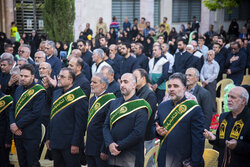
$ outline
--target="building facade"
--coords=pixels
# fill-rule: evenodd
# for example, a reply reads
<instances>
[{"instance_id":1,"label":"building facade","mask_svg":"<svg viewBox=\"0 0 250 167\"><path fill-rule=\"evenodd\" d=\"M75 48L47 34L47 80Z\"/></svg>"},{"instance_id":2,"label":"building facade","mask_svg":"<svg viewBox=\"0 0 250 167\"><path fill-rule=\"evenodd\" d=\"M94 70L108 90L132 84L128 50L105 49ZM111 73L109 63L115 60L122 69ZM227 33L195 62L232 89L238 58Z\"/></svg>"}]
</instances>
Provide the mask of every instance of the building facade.
<instances>
[{"instance_id":1,"label":"building facade","mask_svg":"<svg viewBox=\"0 0 250 167\"><path fill-rule=\"evenodd\" d=\"M200 23L200 32L205 33L208 29L210 24L214 24L214 30L217 31L220 25L224 25L224 29L227 31L232 18L237 18L240 28L245 24L246 20L250 15L250 11L246 8L250 5L250 0L242 0L242 1L239 7L234 9L232 14L228 14L225 9L215 11L211 11L203 5L201 0L100 0L75 0L75 15L74 32L75 40L78 39L80 32L84 30L86 23L90 23L91 28L95 34L96 25L98 21L99 17L103 17L103 21L109 26L112 21L112 16L116 16L121 26L125 16L127 16L132 25L133 18L139 18L144 17L151 22L152 27L155 25L159 26L160 22L162 22L163 17L167 17L170 27L175 27L178 32L182 23L186 26L188 22L192 21L192 17L196 16ZM10 35L10 25L12 21L16 21L21 34L24 32L31 33L32 29L36 29L39 33L43 31L43 23L42 19L41 6L39 6L44 0L1 0L0 7L0 31L7 33L8 38Z\"/></svg>"}]
</instances>

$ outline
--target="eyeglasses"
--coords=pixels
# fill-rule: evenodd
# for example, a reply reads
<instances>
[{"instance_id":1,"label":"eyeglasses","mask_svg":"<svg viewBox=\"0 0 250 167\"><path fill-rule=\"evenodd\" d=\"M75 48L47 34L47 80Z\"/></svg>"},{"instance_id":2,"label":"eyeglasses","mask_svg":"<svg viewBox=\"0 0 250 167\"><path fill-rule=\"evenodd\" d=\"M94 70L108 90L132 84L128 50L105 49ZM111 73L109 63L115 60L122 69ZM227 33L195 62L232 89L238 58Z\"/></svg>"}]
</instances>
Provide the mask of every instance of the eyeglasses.
<instances>
[{"instance_id":1,"label":"eyeglasses","mask_svg":"<svg viewBox=\"0 0 250 167\"><path fill-rule=\"evenodd\" d=\"M44 67L40 67L39 70L46 70L48 68Z\"/></svg>"},{"instance_id":2,"label":"eyeglasses","mask_svg":"<svg viewBox=\"0 0 250 167\"><path fill-rule=\"evenodd\" d=\"M42 57L33 57L36 59L40 59L44 57Z\"/></svg>"},{"instance_id":3,"label":"eyeglasses","mask_svg":"<svg viewBox=\"0 0 250 167\"><path fill-rule=\"evenodd\" d=\"M22 50L18 50L18 53L24 53L26 51Z\"/></svg>"}]
</instances>

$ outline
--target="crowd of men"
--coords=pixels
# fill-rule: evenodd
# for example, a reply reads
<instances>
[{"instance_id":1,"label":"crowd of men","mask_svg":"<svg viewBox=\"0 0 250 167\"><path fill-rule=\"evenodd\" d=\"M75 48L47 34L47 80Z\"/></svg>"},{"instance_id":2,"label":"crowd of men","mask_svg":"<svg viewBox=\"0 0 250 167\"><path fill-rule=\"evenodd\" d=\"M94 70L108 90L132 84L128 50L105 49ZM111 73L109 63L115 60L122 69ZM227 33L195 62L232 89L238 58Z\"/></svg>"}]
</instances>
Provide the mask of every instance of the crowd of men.
<instances>
[{"instance_id":1,"label":"crowd of men","mask_svg":"<svg viewBox=\"0 0 250 167\"><path fill-rule=\"evenodd\" d=\"M249 166L250 144L250 113L248 104L249 94L249 85L244 88L240 86L247 68L249 68L250 52L249 35L242 35L228 34L232 37L228 45L224 36L213 31L213 25L205 35L198 34L199 24L194 16L192 25L188 24L189 32L176 33L174 26L171 31L165 17L158 33L143 17L139 25L137 18L131 25L126 17L121 33L115 16L108 32L106 25L100 17L97 27L97 37L92 41L88 39L91 32L89 23L77 42L72 43L72 51L63 57L54 42L50 40L41 41L33 55L30 45L23 43L15 50L8 39L4 41L4 50L1 55L0 64L1 68L0 75L0 167L8 165L11 139L14 139L20 167L29 167L40 166L39 162L41 137L41 123L46 127L46 136L44 141L49 152L47 156L54 161L54 167L79 167L83 164L85 159L89 167L119 166L123 167L141 167L144 163L144 147L147 153L155 144L155 138L160 139L160 147L158 161L158 167L174 167L178 166L195 167L204 166L203 156L205 137L209 140L219 152L219 166L238 166L245 167ZM218 129L215 135L209 131L212 117L216 112L216 84L223 78L223 74L234 81L235 87L228 93L228 107L231 111L221 114ZM153 167L153 157L148 162L149 167ZM132 33L137 28L137 33Z\"/></svg>"}]
</instances>

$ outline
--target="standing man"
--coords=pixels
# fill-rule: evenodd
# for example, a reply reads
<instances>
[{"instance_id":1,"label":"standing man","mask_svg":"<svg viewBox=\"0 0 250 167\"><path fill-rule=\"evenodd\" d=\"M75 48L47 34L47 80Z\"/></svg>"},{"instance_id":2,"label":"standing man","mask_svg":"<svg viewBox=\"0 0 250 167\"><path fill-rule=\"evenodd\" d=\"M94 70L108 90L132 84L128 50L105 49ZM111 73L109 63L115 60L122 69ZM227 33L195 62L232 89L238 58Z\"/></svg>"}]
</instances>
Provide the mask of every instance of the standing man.
<instances>
[{"instance_id":1,"label":"standing man","mask_svg":"<svg viewBox=\"0 0 250 167\"><path fill-rule=\"evenodd\" d=\"M112 93L108 93L106 90L108 86L108 80L104 74L100 73L95 73L91 80L91 91L94 95L90 100L89 105L89 109L87 127L86 153L87 157L87 162L89 167L104 167L108 166L107 161L108 157L106 148L104 143L104 139L102 131L103 125L107 114L109 110L110 102L114 100L115 100L116 96Z\"/></svg>"},{"instance_id":2,"label":"standing man","mask_svg":"<svg viewBox=\"0 0 250 167\"><path fill-rule=\"evenodd\" d=\"M99 73L101 70L103 66L111 66L105 61L104 60L104 51L102 49L98 48L99 49L95 49L93 52L93 56L92 57L94 62L95 62L92 66L91 70L92 72L92 77L95 73Z\"/></svg>"},{"instance_id":3,"label":"standing man","mask_svg":"<svg viewBox=\"0 0 250 167\"><path fill-rule=\"evenodd\" d=\"M216 87L217 83L216 79L218 76L220 67L219 67L218 63L214 60L215 54L216 53L212 50L209 50L208 53L207 62L206 60L201 70L200 77L202 83L202 87L203 87L209 91L211 95L212 99L212 104L214 108L214 111L216 111Z\"/></svg>"},{"instance_id":4,"label":"standing man","mask_svg":"<svg viewBox=\"0 0 250 167\"><path fill-rule=\"evenodd\" d=\"M85 62L90 66L88 67L91 67L93 62L92 61L92 53L86 49L86 42L80 39L80 40L77 41L77 46L80 51L81 51L82 55L81 57L84 61Z\"/></svg>"},{"instance_id":5,"label":"standing man","mask_svg":"<svg viewBox=\"0 0 250 167\"><path fill-rule=\"evenodd\" d=\"M134 52L136 56L137 61L140 67L146 70L147 72L148 70L148 61L149 61L147 56L143 53L143 48L144 48L142 44L140 43L136 43L135 48L135 52Z\"/></svg>"},{"instance_id":6,"label":"standing man","mask_svg":"<svg viewBox=\"0 0 250 167\"><path fill-rule=\"evenodd\" d=\"M141 98L145 100L150 104L152 111L152 113L147 125L147 127L144 140L144 145L146 149L146 153L152 148L155 146L155 139L153 134L152 133L152 126L154 122L155 115L157 108L157 99L155 94L148 86L148 74L145 70L140 68L141 69L136 69L133 73L134 77L135 75L137 79L136 91L137 89L136 94L139 98ZM153 159L154 158L150 158L150 159L147 166L150 167L154 166Z\"/></svg>"},{"instance_id":7,"label":"standing man","mask_svg":"<svg viewBox=\"0 0 250 167\"><path fill-rule=\"evenodd\" d=\"M4 95L0 89L0 127L0 157L1 155L0 167L8 167L9 163L9 154L11 143L12 135L10 130L9 121L9 113L10 107L13 102L13 98L9 95Z\"/></svg>"},{"instance_id":8,"label":"standing man","mask_svg":"<svg viewBox=\"0 0 250 167\"><path fill-rule=\"evenodd\" d=\"M113 44L109 46L109 56L110 60L112 60L114 64L113 63L113 67L112 67L115 73L115 80L117 81L119 77L120 79L120 66L122 57L118 54L117 47L115 44Z\"/></svg>"},{"instance_id":9,"label":"standing man","mask_svg":"<svg viewBox=\"0 0 250 167\"><path fill-rule=\"evenodd\" d=\"M212 118L213 112L211 105L212 107L212 100L210 92L208 91L204 88L198 85L199 77L199 72L197 69L193 68L188 68L185 74L186 75L186 79L187 91L195 96L198 102L198 103L201 107L204 114L205 120L205 128L209 130L211 122Z\"/></svg>"},{"instance_id":10,"label":"standing man","mask_svg":"<svg viewBox=\"0 0 250 167\"><path fill-rule=\"evenodd\" d=\"M168 92L172 100L165 101L159 105L158 110L155 126L153 127L153 131L157 137L161 139L161 145L158 158L158 167L174 167L186 165L187 166L197 167L201 167L205 164L202 157L204 148L204 142L205 140L203 135L204 123L204 116L201 107L193 100L187 100L185 96L186 86L186 79L184 74L179 73L175 73L169 77Z\"/></svg>"},{"instance_id":11,"label":"standing man","mask_svg":"<svg viewBox=\"0 0 250 167\"><path fill-rule=\"evenodd\" d=\"M87 123L88 105L88 101L85 94L80 87L74 87L73 83L75 79L75 74L73 70L69 68L62 68L58 76L58 85L61 89L56 90L53 95L52 102L52 107L48 129L46 145L47 145L48 149L52 151L52 155L54 162L54 167L81 167L80 161L79 150L81 145L83 141L85 129Z\"/></svg>"},{"instance_id":12,"label":"standing man","mask_svg":"<svg viewBox=\"0 0 250 167\"><path fill-rule=\"evenodd\" d=\"M58 75L61 69L62 64L59 58L58 58L54 55L55 51L55 43L52 41L47 41L45 45L46 63L47 62L51 65L52 71L52 75L54 76Z\"/></svg>"},{"instance_id":13,"label":"standing man","mask_svg":"<svg viewBox=\"0 0 250 167\"><path fill-rule=\"evenodd\" d=\"M246 89L242 87L236 86L229 91L228 98L228 108L232 111L228 112L225 112L220 115L219 122L219 128L217 129L216 136L212 134L212 133L205 129L204 131L204 135L209 141L212 144L218 148L219 154L219 162L218 166L233 167L239 166L242 167L248 167L250 163L249 154L250 156L250 141L249 137L250 131L250 115L249 108L247 105L249 99L249 95Z\"/></svg>"},{"instance_id":14,"label":"standing man","mask_svg":"<svg viewBox=\"0 0 250 167\"><path fill-rule=\"evenodd\" d=\"M41 85L35 84L34 79L34 73L35 71L33 65L29 64L25 64L20 67L20 85L15 92L14 97L13 104L10 111L10 128L14 136L15 144L17 152L20 167L29 167L40 166L39 161L39 147L41 139L42 130L41 129L41 120L42 110L45 105L45 94L46 96L45 90Z\"/></svg>"},{"instance_id":15,"label":"standing man","mask_svg":"<svg viewBox=\"0 0 250 167\"><path fill-rule=\"evenodd\" d=\"M162 50L163 55L164 54L166 58L169 62L169 68L168 73L172 74L173 69L174 59L173 55L170 53L169 52L169 45L165 43L164 42L161 46Z\"/></svg>"},{"instance_id":16,"label":"standing man","mask_svg":"<svg viewBox=\"0 0 250 167\"><path fill-rule=\"evenodd\" d=\"M173 72L180 72L184 74L186 70L190 67L191 67L192 63L192 55L188 52L186 50L186 41L183 39L179 39L177 43L179 45L177 45L179 52L175 54L175 58L173 68Z\"/></svg>"},{"instance_id":17,"label":"standing man","mask_svg":"<svg viewBox=\"0 0 250 167\"><path fill-rule=\"evenodd\" d=\"M153 48L153 58L150 59L149 64L149 81L152 88L155 92L157 97L157 101L159 105L162 102L163 98L165 95L166 86L165 81L167 81L169 76L168 73L169 67L169 63L168 61L162 53L161 48L159 45L155 45Z\"/></svg>"},{"instance_id":18,"label":"standing man","mask_svg":"<svg viewBox=\"0 0 250 167\"><path fill-rule=\"evenodd\" d=\"M114 79L114 71L111 66L103 66L101 70L101 74L102 73L107 77L109 82L108 86L109 87L105 90L110 93L114 93L114 94L117 98L122 96L121 93L120 88L120 84L116 81Z\"/></svg>"},{"instance_id":19,"label":"standing man","mask_svg":"<svg viewBox=\"0 0 250 167\"><path fill-rule=\"evenodd\" d=\"M159 25L164 25L165 26L165 30L168 34L169 36L170 31L170 27L168 23L167 22L168 17L167 19L167 17L163 17L163 22Z\"/></svg>"},{"instance_id":20,"label":"standing man","mask_svg":"<svg viewBox=\"0 0 250 167\"><path fill-rule=\"evenodd\" d=\"M109 149L109 165L114 166L139 167L143 166L144 160L144 139L146 128L147 122L151 115L151 110L150 106L146 101L142 99L138 99L135 94L136 84L136 77L129 73L125 73L121 78L121 90L123 97L117 99L112 101L109 109L110 111L107 116L104 124L103 131L104 138L106 147L110 148Z\"/></svg>"},{"instance_id":21,"label":"standing man","mask_svg":"<svg viewBox=\"0 0 250 167\"><path fill-rule=\"evenodd\" d=\"M106 23L103 22L103 18L101 17L100 16L99 21L96 26L96 34L100 33L99 32L99 29L102 28L103 30L103 34L105 34L109 31L107 31L107 27Z\"/></svg>"},{"instance_id":22,"label":"standing man","mask_svg":"<svg viewBox=\"0 0 250 167\"><path fill-rule=\"evenodd\" d=\"M69 66L67 67L72 68L75 73L76 77L74 83L74 85L75 87L80 86L83 91L86 95L88 98L90 94L90 84L87 78L86 78L82 72L82 70L84 63L83 59L79 57L72 57L69 62Z\"/></svg>"},{"instance_id":23,"label":"standing man","mask_svg":"<svg viewBox=\"0 0 250 167\"><path fill-rule=\"evenodd\" d=\"M1 88L2 92L6 93L8 85L8 83L10 80L12 75L10 73L11 69L12 69L14 64L14 60L12 59L7 58L4 58L0 59L0 70L1 68L0 77L0 87L1 85L0 90ZM13 56L8 53L3 53L3 55L9 55L13 57Z\"/></svg>"},{"instance_id":24,"label":"standing man","mask_svg":"<svg viewBox=\"0 0 250 167\"><path fill-rule=\"evenodd\" d=\"M219 73L217 78L217 82L219 82L222 78L224 69L225 61L226 61L225 57L221 51L222 46L218 43L214 43L213 46L213 51L215 52L215 56L214 60L219 64L220 68Z\"/></svg>"},{"instance_id":25,"label":"standing man","mask_svg":"<svg viewBox=\"0 0 250 167\"><path fill-rule=\"evenodd\" d=\"M136 58L132 57L130 51L131 51L131 47L130 44L126 43L122 43L121 50L121 55L123 56L121 61L120 68L120 75L123 75L125 73L132 73L135 69L139 68L139 65Z\"/></svg>"},{"instance_id":26,"label":"standing man","mask_svg":"<svg viewBox=\"0 0 250 167\"><path fill-rule=\"evenodd\" d=\"M229 54L226 61L225 67L227 75L227 77L233 80L235 85L241 85L241 83L243 79L245 69L247 61L247 57L245 53L244 52L240 52L240 48L241 48L239 43L237 42L233 42L231 46L232 50Z\"/></svg>"}]
</instances>

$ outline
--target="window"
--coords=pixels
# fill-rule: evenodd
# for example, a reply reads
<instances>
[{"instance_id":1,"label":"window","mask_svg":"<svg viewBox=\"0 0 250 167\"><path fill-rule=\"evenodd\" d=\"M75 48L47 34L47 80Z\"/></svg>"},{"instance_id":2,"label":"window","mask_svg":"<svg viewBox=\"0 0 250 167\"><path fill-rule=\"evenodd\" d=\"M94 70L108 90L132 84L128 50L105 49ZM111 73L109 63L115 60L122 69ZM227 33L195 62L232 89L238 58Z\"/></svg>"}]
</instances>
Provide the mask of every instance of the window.
<instances>
[{"instance_id":1,"label":"window","mask_svg":"<svg viewBox=\"0 0 250 167\"><path fill-rule=\"evenodd\" d=\"M191 21L193 16L196 16L198 21L199 19L200 21L201 11L201 0L173 0L172 13L173 22L187 22Z\"/></svg>"},{"instance_id":2,"label":"window","mask_svg":"<svg viewBox=\"0 0 250 167\"><path fill-rule=\"evenodd\" d=\"M154 25L155 25L159 26L160 22L160 0L154 0Z\"/></svg>"},{"instance_id":3,"label":"window","mask_svg":"<svg viewBox=\"0 0 250 167\"><path fill-rule=\"evenodd\" d=\"M140 19L140 0L125 0L127 1L121 0L112 0L112 17L115 16L117 17L117 20L120 25L120 28L122 28L122 25L124 21L124 17L128 17L129 22L132 24L133 24L133 20L134 18L138 18L139 21Z\"/></svg>"},{"instance_id":4,"label":"window","mask_svg":"<svg viewBox=\"0 0 250 167\"><path fill-rule=\"evenodd\" d=\"M249 5L250 7L250 1L248 0L242 0L240 4L237 8L233 8L231 13L230 15L226 9L225 8L224 16L224 20L227 21L231 21L232 19L243 20L247 20L249 18L250 14Z\"/></svg>"}]
</instances>

